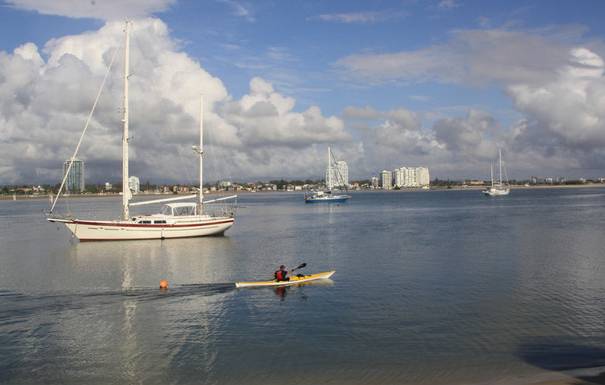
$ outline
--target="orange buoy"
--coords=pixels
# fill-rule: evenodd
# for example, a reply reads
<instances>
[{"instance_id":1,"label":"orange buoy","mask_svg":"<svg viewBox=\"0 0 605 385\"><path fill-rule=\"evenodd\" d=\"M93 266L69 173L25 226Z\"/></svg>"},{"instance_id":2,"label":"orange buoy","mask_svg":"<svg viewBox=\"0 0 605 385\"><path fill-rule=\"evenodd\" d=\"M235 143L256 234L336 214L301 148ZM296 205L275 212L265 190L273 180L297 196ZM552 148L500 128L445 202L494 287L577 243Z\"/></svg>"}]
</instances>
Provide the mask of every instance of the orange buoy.
<instances>
[{"instance_id":1,"label":"orange buoy","mask_svg":"<svg viewBox=\"0 0 605 385\"><path fill-rule=\"evenodd\" d=\"M163 278L160 282L160 289L167 289L168 287L168 281L164 279Z\"/></svg>"}]
</instances>

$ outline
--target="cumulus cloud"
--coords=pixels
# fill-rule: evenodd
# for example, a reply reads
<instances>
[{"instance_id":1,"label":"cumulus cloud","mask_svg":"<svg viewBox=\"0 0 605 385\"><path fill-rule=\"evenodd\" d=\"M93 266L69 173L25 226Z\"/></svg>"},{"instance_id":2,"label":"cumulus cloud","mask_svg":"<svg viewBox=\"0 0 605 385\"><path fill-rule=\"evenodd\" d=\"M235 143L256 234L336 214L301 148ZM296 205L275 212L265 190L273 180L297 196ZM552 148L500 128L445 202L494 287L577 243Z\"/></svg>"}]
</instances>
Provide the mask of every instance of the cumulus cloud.
<instances>
[{"instance_id":1,"label":"cumulus cloud","mask_svg":"<svg viewBox=\"0 0 605 385\"><path fill-rule=\"evenodd\" d=\"M368 175L372 175L383 169L389 170L402 166L428 166L434 176L457 178L482 177L486 179L489 175L489 165L496 160L498 149L502 149L511 176L524 179L530 175L564 175L561 171L578 170L593 167L598 158L597 153L573 151L534 121L523 119L509 127L502 127L493 116L485 111L470 108L464 116L443 117L430 123L426 122L420 114L403 108L383 112L370 107L350 107L346 108L343 115L347 123L358 128L364 145L364 158L354 165Z\"/></svg>"},{"instance_id":2,"label":"cumulus cloud","mask_svg":"<svg viewBox=\"0 0 605 385\"><path fill-rule=\"evenodd\" d=\"M338 117L324 117L318 106L313 106L302 112L293 112L295 102L293 98L287 97L275 92L271 84L260 78L253 78L250 83L250 93L244 96L238 101L227 103L223 110L225 118L228 122L239 128L240 137L247 145L258 146L271 146L275 144L280 144L292 147L304 147L311 143L325 143L340 142L348 140L349 136L344 130L343 122Z\"/></svg>"},{"instance_id":3,"label":"cumulus cloud","mask_svg":"<svg viewBox=\"0 0 605 385\"><path fill-rule=\"evenodd\" d=\"M459 163L465 157L465 168L477 161L485 160L500 145L514 153L517 169L534 173L546 172L596 175L603 171L605 150L605 62L599 51L600 43L582 44L577 42L578 28L554 32L550 29L528 32L497 29L454 31L449 41L417 50L383 54L356 54L340 60L339 64L359 80L369 82L400 80L411 82L438 82L480 86L490 84L501 87L511 99L513 106L524 118L510 127L501 127L490 117L472 110L466 118L455 117L440 119L431 128L431 137L443 146L450 154L451 160ZM367 107L354 112L359 115L377 115ZM464 154L456 158L453 154Z\"/></svg>"},{"instance_id":4,"label":"cumulus cloud","mask_svg":"<svg viewBox=\"0 0 605 385\"><path fill-rule=\"evenodd\" d=\"M560 69L556 78L549 82L539 85L516 84L509 86L507 90L517 109L527 116L524 124L517 129L516 144L519 148L539 149L546 155L552 156L565 154L570 161L577 161L576 167L587 169L604 168L605 164L604 158L605 152L605 64L602 57L589 49L581 47L570 50L568 64Z\"/></svg>"},{"instance_id":5,"label":"cumulus cloud","mask_svg":"<svg viewBox=\"0 0 605 385\"><path fill-rule=\"evenodd\" d=\"M73 0L5 0L9 5L22 10L35 11L41 14L48 15L62 16L74 18L90 18L106 20L122 20L126 18L138 18L147 16L167 10L177 0L93 0L89 1Z\"/></svg>"},{"instance_id":6,"label":"cumulus cloud","mask_svg":"<svg viewBox=\"0 0 605 385\"><path fill-rule=\"evenodd\" d=\"M180 50L162 21L150 18L135 21L131 37L130 113L131 129L131 171L143 180L168 181L194 180L195 157L189 146L198 141L199 94L204 94L207 141L207 158L216 178L225 176L248 179L276 175L321 175L320 153L327 143L343 143L351 140L340 118L323 115L318 107L312 106L301 112L295 112L295 100L277 92L269 82L260 78L251 79L249 93L236 100L231 97L221 80L211 75L197 62ZM55 181L59 180L62 161L70 157L115 48L122 50L123 23L109 22L99 30L49 41L41 50L31 42L20 46L11 53L0 51L0 153L0 182L5 183L24 181ZM120 174L122 63L120 58L115 64L82 147L80 156L86 161L89 180L115 180ZM302 161L288 163L294 156Z\"/></svg>"},{"instance_id":7,"label":"cumulus cloud","mask_svg":"<svg viewBox=\"0 0 605 385\"><path fill-rule=\"evenodd\" d=\"M482 111L470 110L467 117L463 118L458 117L452 118L444 118L437 121L434 126L435 138L448 149L454 152L459 152L467 154L475 154L485 156L486 154L493 155L494 151L494 147L488 146L488 151L485 151L486 144L485 139L486 135L495 131L496 123L494 119L488 114Z\"/></svg>"},{"instance_id":8,"label":"cumulus cloud","mask_svg":"<svg viewBox=\"0 0 605 385\"><path fill-rule=\"evenodd\" d=\"M295 99L278 91L274 83L260 77L253 77L244 96L233 98L222 81L181 50L162 21L152 18L135 20L131 44L131 171L143 180L190 182L195 181L195 157L189 146L198 140L199 93L205 95L206 174L210 180L224 177L248 180L275 177L320 177L325 167L325 149L330 143L338 156L349 163L353 177L368 177L384 168L390 169L404 165L428 165L433 175L459 178L488 175L490 161L496 156L498 147L503 147L513 175L524 176L545 172L564 174L569 170L603 170L605 155L605 62L597 47L558 40L544 34L498 30L454 32L450 42L420 50L387 55L385 63L373 59L354 63L361 55L344 58L341 65L368 78L479 84L492 83L502 87L523 119L506 128L487 112L471 107L464 115L427 118L431 111L421 113L402 107L382 111L374 106L349 106L338 116L325 114L317 104L299 110ZM51 40L42 47L27 42L10 52L0 52L0 183L33 182L58 182L62 164L71 154L113 53L121 49L123 24L110 21L98 30ZM122 59L117 59L80 154L86 162L89 181L118 180L120 175ZM276 48L272 55L283 59L284 51Z\"/></svg>"},{"instance_id":9,"label":"cumulus cloud","mask_svg":"<svg viewBox=\"0 0 605 385\"><path fill-rule=\"evenodd\" d=\"M436 140L435 136L431 129L423 129L421 122L421 117L416 113L405 108L401 108L385 111L381 111L368 106L362 107L349 106L344 111L343 115L348 123L357 128L360 132L364 146L364 158L354 165L368 175L373 175L385 168L389 170L403 165L414 166L422 165L437 167L445 150L444 146Z\"/></svg>"}]
</instances>

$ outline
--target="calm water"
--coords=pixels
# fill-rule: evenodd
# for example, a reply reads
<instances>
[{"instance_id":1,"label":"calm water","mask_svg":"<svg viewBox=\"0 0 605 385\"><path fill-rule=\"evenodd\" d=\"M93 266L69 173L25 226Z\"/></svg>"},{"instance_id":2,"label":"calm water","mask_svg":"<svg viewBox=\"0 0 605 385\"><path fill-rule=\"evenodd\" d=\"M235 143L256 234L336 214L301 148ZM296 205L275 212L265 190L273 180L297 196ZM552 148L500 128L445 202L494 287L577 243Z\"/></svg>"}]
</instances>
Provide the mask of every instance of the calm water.
<instances>
[{"instance_id":1,"label":"calm water","mask_svg":"<svg viewBox=\"0 0 605 385\"><path fill-rule=\"evenodd\" d=\"M86 243L72 242L66 229L43 221L47 201L0 201L0 382L20 384L56 383L237 384L366 384L432 384L512 382L550 370L605 365L605 189L562 189L554 190L515 190L508 198L488 199L476 191L460 191L353 194L351 202L341 205L304 205L301 194L250 194L241 196L238 220L225 237L178 240ZM277 291L273 289L233 289L233 281L268 277L278 264L296 265L306 261L308 273L336 269L332 282ZM71 199L68 208L75 212L95 211L105 217L119 210L119 199ZM169 279L172 288L165 293L155 289L162 278Z\"/></svg>"}]
</instances>

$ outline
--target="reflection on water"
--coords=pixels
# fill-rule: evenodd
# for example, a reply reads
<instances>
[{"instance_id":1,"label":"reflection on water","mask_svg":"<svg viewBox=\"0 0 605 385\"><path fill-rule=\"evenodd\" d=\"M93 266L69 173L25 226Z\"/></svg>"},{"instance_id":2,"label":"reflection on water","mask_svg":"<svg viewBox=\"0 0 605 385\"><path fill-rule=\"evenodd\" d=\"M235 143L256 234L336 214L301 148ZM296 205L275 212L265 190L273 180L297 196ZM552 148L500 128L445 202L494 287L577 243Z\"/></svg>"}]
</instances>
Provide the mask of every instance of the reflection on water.
<instances>
[{"instance_id":1,"label":"reflection on water","mask_svg":"<svg viewBox=\"0 0 605 385\"><path fill-rule=\"evenodd\" d=\"M572 190L515 191L508 199L487 199L476 192L355 193L351 201L341 205L305 205L296 194L246 195L240 199L244 207L236 224L224 237L172 240L89 243L69 243L70 235L63 229L44 223L39 202L0 202L0 218L11 218L11 226L0 225L0 383L153 383L266 384L283 383L283 372L293 384L338 383L420 384L491 383L569 367L605 364L605 262L602 251L605 247L605 202L601 190ZM277 265L295 266L307 262L306 273L336 269L335 281L318 281L282 288L235 289L233 281L269 279ZM110 214L115 202L109 199L72 201L72 211L82 210L93 201ZM170 281L169 290L158 290L160 278Z\"/></svg>"}]
</instances>

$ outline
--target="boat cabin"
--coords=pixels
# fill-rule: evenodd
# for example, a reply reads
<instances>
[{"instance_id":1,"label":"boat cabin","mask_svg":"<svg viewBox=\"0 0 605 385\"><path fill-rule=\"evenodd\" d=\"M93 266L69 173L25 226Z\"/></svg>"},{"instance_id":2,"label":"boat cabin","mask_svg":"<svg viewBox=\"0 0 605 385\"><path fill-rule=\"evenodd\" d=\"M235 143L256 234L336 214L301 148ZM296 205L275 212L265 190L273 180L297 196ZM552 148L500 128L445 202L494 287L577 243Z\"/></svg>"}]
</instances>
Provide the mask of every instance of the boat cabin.
<instances>
[{"instance_id":1,"label":"boat cabin","mask_svg":"<svg viewBox=\"0 0 605 385\"><path fill-rule=\"evenodd\" d=\"M162 209L161 212L162 215L171 216L193 216L197 215L197 203L171 203L169 204L165 204Z\"/></svg>"},{"instance_id":2,"label":"boat cabin","mask_svg":"<svg viewBox=\"0 0 605 385\"><path fill-rule=\"evenodd\" d=\"M136 216L131 219L136 223L145 224L170 224L180 220L191 220L191 217L197 216L197 203L171 203L163 205L161 212L158 214Z\"/></svg>"}]
</instances>

